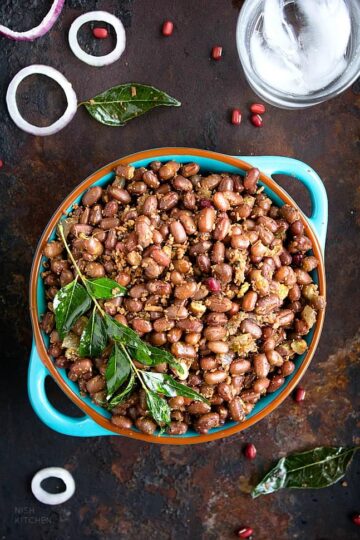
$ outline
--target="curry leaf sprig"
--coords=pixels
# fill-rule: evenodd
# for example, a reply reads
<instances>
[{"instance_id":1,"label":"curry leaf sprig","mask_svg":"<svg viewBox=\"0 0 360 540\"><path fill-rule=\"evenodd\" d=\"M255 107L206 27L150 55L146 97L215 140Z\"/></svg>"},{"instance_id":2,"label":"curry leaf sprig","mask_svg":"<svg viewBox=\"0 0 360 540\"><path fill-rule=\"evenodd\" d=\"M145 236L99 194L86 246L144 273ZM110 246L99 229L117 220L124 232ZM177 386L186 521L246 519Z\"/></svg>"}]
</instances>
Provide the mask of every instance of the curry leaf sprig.
<instances>
[{"instance_id":1,"label":"curry leaf sprig","mask_svg":"<svg viewBox=\"0 0 360 540\"><path fill-rule=\"evenodd\" d=\"M163 429L171 421L169 405L164 397L181 396L208 403L206 398L189 387L180 383L169 374L147 371L146 368L166 362L178 376L186 376L186 367L175 359L167 350L148 345L130 328L124 325L107 314L98 300L105 300L126 294L126 289L110 278L87 279L82 273L67 243L61 222L58 227L59 234L75 270L77 275L73 281L59 290L54 299L53 305L57 330L61 339L65 338L75 323L92 308L91 314L81 335L78 353L80 357L99 357L110 342L112 347L105 374L107 391L106 405L109 410L125 400L139 382L145 392L148 409L156 423ZM139 362L145 369L138 369Z\"/></svg>"}]
</instances>

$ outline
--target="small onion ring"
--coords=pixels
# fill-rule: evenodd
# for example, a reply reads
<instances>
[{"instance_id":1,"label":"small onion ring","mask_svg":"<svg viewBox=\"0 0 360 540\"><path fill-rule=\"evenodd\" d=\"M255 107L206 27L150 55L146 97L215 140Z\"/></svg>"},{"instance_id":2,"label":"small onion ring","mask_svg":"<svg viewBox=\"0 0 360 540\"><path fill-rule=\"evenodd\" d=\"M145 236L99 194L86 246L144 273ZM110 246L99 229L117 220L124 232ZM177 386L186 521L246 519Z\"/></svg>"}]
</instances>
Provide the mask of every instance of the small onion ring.
<instances>
[{"instance_id":1,"label":"small onion ring","mask_svg":"<svg viewBox=\"0 0 360 540\"><path fill-rule=\"evenodd\" d=\"M10 39L18 41L32 41L46 34L52 27L58 18L61 12L64 5L65 0L54 0L54 1L49 11L42 21L39 25L27 31L21 32L14 31L0 24L0 34Z\"/></svg>"},{"instance_id":2,"label":"small onion ring","mask_svg":"<svg viewBox=\"0 0 360 540\"><path fill-rule=\"evenodd\" d=\"M6 101L9 113L15 124L21 129L34 135L43 136L51 135L59 131L63 128L71 121L77 110L77 98L70 82L58 71L50 66L42 65L31 65L18 72L12 80L8 88L6 96ZM55 122L49 126L45 127L34 126L25 120L21 115L19 111L16 99L16 94L19 84L27 77L34 74L42 74L56 81L63 89L68 103L67 107L63 115Z\"/></svg>"},{"instance_id":3,"label":"small onion ring","mask_svg":"<svg viewBox=\"0 0 360 540\"><path fill-rule=\"evenodd\" d=\"M44 504L52 505L56 505L64 503L72 497L75 491L75 482L73 477L70 472L63 468L59 467L48 467L37 472L34 476L31 483L31 489L33 494L37 500ZM60 478L65 484L66 488L64 492L53 494L48 492L41 487L41 482L50 477Z\"/></svg>"},{"instance_id":4,"label":"small onion ring","mask_svg":"<svg viewBox=\"0 0 360 540\"><path fill-rule=\"evenodd\" d=\"M120 58L125 48L126 40L125 30L121 21L113 15L104 11L93 11L84 14L75 19L70 28L69 33L69 44L72 51L78 59L94 67L100 67L111 64ZM117 42L113 51L106 55L100 56L94 56L87 53L81 48L78 42L77 35L80 28L86 23L96 21L106 22L114 28L116 35Z\"/></svg>"}]
</instances>

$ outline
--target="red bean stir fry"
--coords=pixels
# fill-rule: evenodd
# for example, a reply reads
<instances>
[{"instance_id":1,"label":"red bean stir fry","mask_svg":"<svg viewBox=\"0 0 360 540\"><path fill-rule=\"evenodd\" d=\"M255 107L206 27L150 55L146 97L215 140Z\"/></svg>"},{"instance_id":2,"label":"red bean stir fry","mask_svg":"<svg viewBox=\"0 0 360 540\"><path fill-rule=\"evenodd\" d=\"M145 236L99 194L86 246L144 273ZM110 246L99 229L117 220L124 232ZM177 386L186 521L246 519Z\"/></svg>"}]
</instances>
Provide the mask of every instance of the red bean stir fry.
<instances>
[{"instance_id":1,"label":"red bean stir fry","mask_svg":"<svg viewBox=\"0 0 360 540\"><path fill-rule=\"evenodd\" d=\"M123 165L117 167L115 180L105 188L92 187L82 196L82 204L75 207L65 223L65 236L79 268L89 278L109 277L128 289L126 296L99 302L108 315L136 331L144 341L167 350L187 368L181 382L208 398L208 403L181 396L172 397L167 400L171 410L171 422L165 431L172 435L184 434L191 425L201 435L229 420L242 422L263 395L277 391L294 370L296 357L307 350L306 335L315 324L318 311L324 309L325 302L310 274L318 265L318 260L308 253L312 248L311 240L307 237L298 211L290 205L276 207L258 185L259 169L253 168L243 177L236 174L200 174L199 164L153 161L147 169ZM44 253L48 259L43 275L49 308L41 323L42 328L50 337L49 352L58 368L67 368L70 380L78 382L82 395L89 394L96 403L103 404L106 393L105 373L109 355L109 346L98 359L80 358L68 337L62 343L55 328L52 300L60 288L74 280L76 273L61 241L52 241L45 246ZM144 433L152 434L157 427L147 408L144 389L137 387L128 397L112 409L112 423L122 428L130 428L133 424ZM72 327L70 335L78 341L88 317L81 317ZM174 373L166 363L149 368L158 373Z\"/></svg>"}]
</instances>

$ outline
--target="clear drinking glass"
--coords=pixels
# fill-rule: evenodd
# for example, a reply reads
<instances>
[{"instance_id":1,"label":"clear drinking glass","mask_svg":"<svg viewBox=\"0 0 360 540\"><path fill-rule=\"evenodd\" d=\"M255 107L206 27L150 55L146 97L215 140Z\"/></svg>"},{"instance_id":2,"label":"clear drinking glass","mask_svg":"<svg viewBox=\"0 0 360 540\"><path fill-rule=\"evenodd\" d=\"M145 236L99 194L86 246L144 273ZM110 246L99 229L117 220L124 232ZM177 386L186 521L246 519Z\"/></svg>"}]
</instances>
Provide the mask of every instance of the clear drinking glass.
<instances>
[{"instance_id":1,"label":"clear drinking glass","mask_svg":"<svg viewBox=\"0 0 360 540\"><path fill-rule=\"evenodd\" d=\"M338 77L325 87L307 94L301 95L284 92L272 87L261 78L261 74L255 70L250 48L250 39L254 32L261 32L264 4L264 0L246 0L241 10L238 18L236 34L237 47L240 60L249 84L257 95L265 101L281 108L291 109L304 108L318 104L338 95L349 87L360 75L360 0L345 0L351 18L351 33L345 56L346 62L346 67ZM294 4L294 0L282 0L285 7L290 8L290 4Z\"/></svg>"}]
</instances>

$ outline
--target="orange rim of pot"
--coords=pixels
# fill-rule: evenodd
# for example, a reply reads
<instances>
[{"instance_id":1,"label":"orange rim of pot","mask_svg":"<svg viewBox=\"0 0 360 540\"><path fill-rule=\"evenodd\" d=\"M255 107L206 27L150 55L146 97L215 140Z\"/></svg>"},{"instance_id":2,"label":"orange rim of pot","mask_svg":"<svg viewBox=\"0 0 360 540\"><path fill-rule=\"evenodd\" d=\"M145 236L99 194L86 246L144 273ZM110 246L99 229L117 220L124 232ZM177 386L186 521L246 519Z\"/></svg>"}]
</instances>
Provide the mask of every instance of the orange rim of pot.
<instances>
[{"instance_id":1,"label":"orange rim of pot","mask_svg":"<svg viewBox=\"0 0 360 540\"><path fill-rule=\"evenodd\" d=\"M37 300L37 286L38 276L41 269L41 262L43 250L51 234L59 221L67 212L73 201L94 183L107 174L113 172L114 168L120 164L129 164L137 161L171 155L188 155L196 157L208 158L247 171L253 167L240 159L210 151L183 147L166 147L139 152L129 155L108 164L92 174L77 186L66 198L55 212L45 229L40 240L34 256L30 280L30 313L36 347L41 360L48 370L52 377L68 397L86 414L98 424L111 432L131 438L159 444L196 444L221 439L242 431L260 421L277 408L291 393L298 384L308 367L313 357L319 341L324 322L325 313L323 309L318 315L312 339L306 354L292 379L280 394L275 397L266 407L243 422L235 425L212 433L185 437L160 437L131 430L122 429L111 423L110 419L104 417L81 399L68 385L56 368L48 353L40 331ZM317 270L319 291L321 295L326 296L326 285L324 263L319 242L306 217L292 198L270 177L261 172L260 180L267 186L285 203L293 206L300 211L301 217L306 233L312 241L314 254L320 262Z\"/></svg>"}]
</instances>

